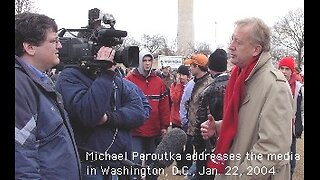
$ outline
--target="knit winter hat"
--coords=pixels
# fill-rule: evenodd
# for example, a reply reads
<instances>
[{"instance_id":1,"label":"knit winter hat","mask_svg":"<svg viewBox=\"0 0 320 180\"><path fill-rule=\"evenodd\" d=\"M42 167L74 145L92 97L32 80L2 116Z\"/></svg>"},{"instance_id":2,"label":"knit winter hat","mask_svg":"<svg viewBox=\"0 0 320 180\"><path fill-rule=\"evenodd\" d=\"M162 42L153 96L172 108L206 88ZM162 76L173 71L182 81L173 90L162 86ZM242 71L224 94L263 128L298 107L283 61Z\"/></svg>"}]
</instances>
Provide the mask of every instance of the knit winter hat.
<instances>
[{"instance_id":1,"label":"knit winter hat","mask_svg":"<svg viewBox=\"0 0 320 180\"><path fill-rule=\"evenodd\" d=\"M278 66L279 68L283 66L285 66L289 68L290 68L290 69L292 73L295 72L295 62L293 58L294 57L285 57L279 60L279 64Z\"/></svg>"},{"instance_id":2,"label":"knit winter hat","mask_svg":"<svg viewBox=\"0 0 320 180\"><path fill-rule=\"evenodd\" d=\"M188 67L184 65L180 65L177 71L177 73L178 73L189 76L190 74L189 68Z\"/></svg>"},{"instance_id":3,"label":"knit winter hat","mask_svg":"<svg viewBox=\"0 0 320 180\"><path fill-rule=\"evenodd\" d=\"M210 55L208 64L208 68L214 71L221 72L226 71L227 67L227 59L228 59L226 51L222 49L217 49Z\"/></svg>"}]
</instances>

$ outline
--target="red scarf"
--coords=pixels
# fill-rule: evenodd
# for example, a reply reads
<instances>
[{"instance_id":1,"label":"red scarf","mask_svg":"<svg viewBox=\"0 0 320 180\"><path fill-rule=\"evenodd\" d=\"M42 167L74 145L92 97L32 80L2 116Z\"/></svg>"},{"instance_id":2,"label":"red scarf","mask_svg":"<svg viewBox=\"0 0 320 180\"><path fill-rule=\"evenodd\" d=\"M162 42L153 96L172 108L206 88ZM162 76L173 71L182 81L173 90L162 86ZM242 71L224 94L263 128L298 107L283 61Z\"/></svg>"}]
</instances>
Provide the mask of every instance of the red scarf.
<instances>
[{"instance_id":1,"label":"red scarf","mask_svg":"<svg viewBox=\"0 0 320 180\"><path fill-rule=\"evenodd\" d=\"M300 81L299 80L298 74L294 73L292 73L292 75L290 77L289 81L288 81L290 86L293 97L294 97L295 93L296 83L296 81Z\"/></svg>"},{"instance_id":2,"label":"red scarf","mask_svg":"<svg viewBox=\"0 0 320 180\"><path fill-rule=\"evenodd\" d=\"M225 169L227 159L224 159L224 154L228 154L230 148L233 140L237 132L238 122L238 115L240 104L243 98L244 93L245 81L251 72L253 68L257 63L258 57L255 57L249 61L251 62L242 69L237 66L234 67L231 73L230 79L226 87L226 91L224 101L224 108L223 119L220 132L220 135L217 141L217 143L213 153L214 153L214 159L209 159L207 164L209 168L215 168L218 173L223 173Z\"/></svg>"}]
</instances>

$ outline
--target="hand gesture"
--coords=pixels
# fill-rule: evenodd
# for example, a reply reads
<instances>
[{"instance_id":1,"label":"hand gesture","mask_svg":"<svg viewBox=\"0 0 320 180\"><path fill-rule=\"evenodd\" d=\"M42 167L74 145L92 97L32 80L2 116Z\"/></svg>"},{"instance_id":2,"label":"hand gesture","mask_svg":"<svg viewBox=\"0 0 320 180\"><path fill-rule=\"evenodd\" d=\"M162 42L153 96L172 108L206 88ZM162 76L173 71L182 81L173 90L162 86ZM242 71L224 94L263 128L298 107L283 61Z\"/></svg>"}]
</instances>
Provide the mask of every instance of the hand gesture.
<instances>
[{"instance_id":1,"label":"hand gesture","mask_svg":"<svg viewBox=\"0 0 320 180\"><path fill-rule=\"evenodd\" d=\"M200 127L202 128L200 129L203 139L207 140L208 139L212 137L212 136L216 134L215 122L213 117L210 115L208 115L208 120L202 123Z\"/></svg>"}]
</instances>

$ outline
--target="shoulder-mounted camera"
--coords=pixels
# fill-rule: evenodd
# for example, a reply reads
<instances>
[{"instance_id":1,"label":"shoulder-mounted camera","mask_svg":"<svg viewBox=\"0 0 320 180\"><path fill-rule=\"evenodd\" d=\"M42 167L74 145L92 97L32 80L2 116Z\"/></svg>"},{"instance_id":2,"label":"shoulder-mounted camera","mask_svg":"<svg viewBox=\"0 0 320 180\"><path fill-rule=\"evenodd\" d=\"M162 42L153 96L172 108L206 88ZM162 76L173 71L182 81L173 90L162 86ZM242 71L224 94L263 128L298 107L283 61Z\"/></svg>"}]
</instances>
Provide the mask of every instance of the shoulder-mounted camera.
<instances>
[{"instance_id":1,"label":"shoulder-mounted camera","mask_svg":"<svg viewBox=\"0 0 320 180\"><path fill-rule=\"evenodd\" d=\"M114 26L116 22L112 14L104 13L97 8L89 9L88 18L88 26L77 29L67 29L63 28L59 30L58 34L62 47L59 51L60 64L55 68L60 69L67 65L78 65L87 69L94 68L107 68L112 67L113 63L109 61L101 61L95 60L96 53L102 46L111 47L116 50L114 61L116 63L123 63L127 67L137 67L139 64L139 47L135 46L129 46L125 47L121 46L123 42L123 38L127 37L127 32L125 31L115 29ZM106 26L102 25L103 22Z\"/></svg>"}]
</instances>

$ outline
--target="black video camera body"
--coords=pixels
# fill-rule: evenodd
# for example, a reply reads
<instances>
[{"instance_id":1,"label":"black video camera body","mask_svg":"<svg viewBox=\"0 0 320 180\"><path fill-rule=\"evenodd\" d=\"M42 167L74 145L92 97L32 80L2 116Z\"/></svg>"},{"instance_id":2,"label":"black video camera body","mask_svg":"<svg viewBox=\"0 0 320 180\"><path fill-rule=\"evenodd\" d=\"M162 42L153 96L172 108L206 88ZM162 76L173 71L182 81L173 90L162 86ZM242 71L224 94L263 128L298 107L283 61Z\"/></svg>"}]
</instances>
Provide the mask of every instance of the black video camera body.
<instances>
[{"instance_id":1,"label":"black video camera body","mask_svg":"<svg viewBox=\"0 0 320 180\"><path fill-rule=\"evenodd\" d=\"M114 59L114 63L123 63L127 67L137 67L139 64L139 47L135 46L129 46L125 47L115 48L116 46L120 46L123 42L123 38L127 36L127 31L116 30L114 26L116 22L111 14L105 14L97 8L89 10L88 19L88 26L83 28L77 29L66 29L64 28L60 29L58 34L62 47L59 51L60 64L55 68L60 69L67 65L79 65L86 68L104 68L106 69L115 64L109 61L99 61L95 60L95 56L98 51L102 46L111 47L117 50ZM101 21L105 24L110 26L108 27L101 25ZM70 34L69 36L65 36L66 32ZM78 34L76 36L74 32Z\"/></svg>"}]
</instances>

